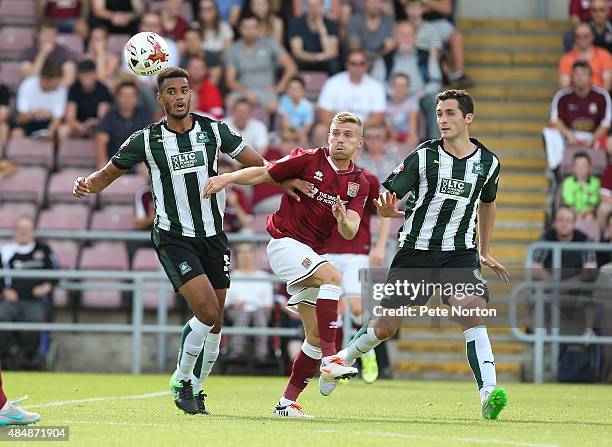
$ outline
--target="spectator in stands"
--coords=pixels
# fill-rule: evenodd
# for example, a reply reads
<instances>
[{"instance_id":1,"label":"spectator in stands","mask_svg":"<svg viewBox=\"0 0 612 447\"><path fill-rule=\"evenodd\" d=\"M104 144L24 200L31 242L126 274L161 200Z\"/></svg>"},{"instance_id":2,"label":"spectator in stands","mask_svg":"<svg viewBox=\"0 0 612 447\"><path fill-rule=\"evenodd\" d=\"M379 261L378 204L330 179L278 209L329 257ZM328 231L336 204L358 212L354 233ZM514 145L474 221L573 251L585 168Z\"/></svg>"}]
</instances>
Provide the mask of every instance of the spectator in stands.
<instances>
[{"instance_id":1,"label":"spectator in stands","mask_svg":"<svg viewBox=\"0 0 612 447\"><path fill-rule=\"evenodd\" d=\"M564 34L564 45L565 51L569 51L575 42L574 33L575 28L581 23L588 23L592 18L592 7L594 2L590 0L571 0L569 6L569 14L572 27L573 29ZM610 20L612 18L612 10L608 10ZM612 0L607 0L608 6L612 5Z\"/></svg>"},{"instance_id":2,"label":"spectator in stands","mask_svg":"<svg viewBox=\"0 0 612 447\"><path fill-rule=\"evenodd\" d=\"M393 51L395 47L395 43L393 37L393 32L394 22L393 18L383 13L383 4L382 0L364 0L363 11L356 14L352 15L348 23L348 39L350 48L363 48L366 52L367 57L371 62L380 56L385 56Z\"/></svg>"},{"instance_id":3,"label":"spectator in stands","mask_svg":"<svg viewBox=\"0 0 612 447\"><path fill-rule=\"evenodd\" d=\"M605 89L592 85L592 71L590 65L583 61L576 61L572 68L572 86L559 90L552 99L550 121L554 128L544 128L543 133L548 163L552 170L556 170L562 160L565 148L574 146L597 147L605 147L605 139L611 124L612 114L612 104L609 94Z\"/></svg>"},{"instance_id":4,"label":"spectator in stands","mask_svg":"<svg viewBox=\"0 0 612 447\"><path fill-rule=\"evenodd\" d=\"M39 278L20 278L2 277L0 281L0 286L2 290L2 300L0 300L0 321L29 322L42 322L46 321L51 303L51 296L56 280L47 280ZM1 266L6 269L25 270L58 269L57 259L48 246L36 240L34 220L30 217L20 217L15 224L13 241L0 248ZM25 369L42 369L45 364L40 352L40 332L30 331L21 331L15 334L0 331L0 356L2 356L2 363L6 365L10 362L14 368Z\"/></svg>"},{"instance_id":5,"label":"spectator in stands","mask_svg":"<svg viewBox=\"0 0 612 447\"><path fill-rule=\"evenodd\" d=\"M161 35L170 39L175 42L183 41L185 31L188 27L187 21L181 16L183 0L165 0L159 12L159 15L161 27Z\"/></svg>"},{"instance_id":6,"label":"spectator in stands","mask_svg":"<svg viewBox=\"0 0 612 447\"><path fill-rule=\"evenodd\" d=\"M37 0L37 16L39 24L45 18L54 22L60 33L78 33L84 40L87 34L87 20L89 16L90 4L90 0Z\"/></svg>"},{"instance_id":7,"label":"spectator in stands","mask_svg":"<svg viewBox=\"0 0 612 447\"><path fill-rule=\"evenodd\" d=\"M318 122L321 123L321 128L327 128L333 116L340 111L349 111L357 115L365 124L384 123L384 113L386 106L386 97L383 84L367 74L368 70L368 62L364 50L354 49L348 52L346 63L347 70L339 73L327 79L322 88L318 101Z\"/></svg>"},{"instance_id":8,"label":"spectator in stands","mask_svg":"<svg viewBox=\"0 0 612 447\"><path fill-rule=\"evenodd\" d=\"M17 172L17 166L11 161L7 159L0 159L0 181L4 180L4 179L8 178Z\"/></svg>"},{"instance_id":9,"label":"spectator in stands","mask_svg":"<svg viewBox=\"0 0 612 447\"><path fill-rule=\"evenodd\" d=\"M594 41L594 45L598 47L605 48L608 52L612 52L612 21L610 18L610 5L608 0L593 0L591 3L590 9L592 16L588 23L591 27L595 37Z\"/></svg>"},{"instance_id":10,"label":"spectator in stands","mask_svg":"<svg viewBox=\"0 0 612 447\"><path fill-rule=\"evenodd\" d=\"M111 94L107 87L98 80L96 76L96 66L94 62L90 60L85 60L79 63L78 70L78 79L70 88L68 95L68 101L65 116L65 123L60 128L60 139L71 137L87 138L93 136L101 119L107 114L110 109L113 99Z\"/></svg>"},{"instance_id":11,"label":"spectator in stands","mask_svg":"<svg viewBox=\"0 0 612 447\"><path fill-rule=\"evenodd\" d=\"M306 14L297 17L292 20L288 29L290 50L300 70L326 71L330 74L335 74L340 70L339 49L339 28L338 23L324 16L323 0L307 0L308 9Z\"/></svg>"},{"instance_id":12,"label":"spectator in stands","mask_svg":"<svg viewBox=\"0 0 612 447\"><path fill-rule=\"evenodd\" d=\"M385 181L389 175L404 159L401 155L388 150L386 127L382 124L375 124L365 127L365 150L360 153L359 160L359 166L371 172L381 183Z\"/></svg>"},{"instance_id":13,"label":"spectator in stands","mask_svg":"<svg viewBox=\"0 0 612 447\"><path fill-rule=\"evenodd\" d=\"M62 71L60 65L48 60L43 66L40 76L34 75L23 80L18 88L16 105L17 115L17 126L11 131L12 138L21 138L25 136L54 139L65 113L67 102L67 89L62 84Z\"/></svg>"},{"instance_id":14,"label":"spectator in stands","mask_svg":"<svg viewBox=\"0 0 612 447\"><path fill-rule=\"evenodd\" d=\"M605 230L608 217L612 212L612 152L608 145L608 164L601 178L600 200L600 204L597 210L597 221L602 232ZM612 239L612 233L608 233L608 237Z\"/></svg>"},{"instance_id":15,"label":"spectator in stands","mask_svg":"<svg viewBox=\"0 0 612 447\"><path fill-rule=\"evenodd\" d=\"M224 232L231 233L243 231L250 231L253 223L253 217L249 199L243 189L232 184L230 187L225 189L226 201L226 207L224 213ZM236 170L235 164L226 159L219 159L218 164L218 169L219 175L226 173L232 172Z\"/></svg>"},{"instance_id":16,"label":"spectator in stands","mask_svg":"<svg viewBox=\"0 0 612 447\"><path fill-rule=\"evenodd\" d=\"M598 274L596 256L595 251L588 250L562 251L560 279L565 282L591 282L595 280ZM557 211L552 228L543 235L541 241L570 242L590 242L589 238L582 232L576 229L576 215L570 207L561 206ZM534 252L532 268L534 280L552 281L555 277L552 268L552 255L550 249L539 249ZM585 307L585 334L592 334L595 324L595 307L589 302Z\"/></svg>"},{"instance_id":17,"label":"spectator in stands","mask_svg":"<svg viewBox=\"0 0 612 447\"><path fill-rule=\"evenodd\" d=\"M150 185L141 186L135 193L134 198L134 228L137 230L151 230L156 215L154 202ZM141 241L133 241L136 242L143 242Z\"/></svg>"},{"instance_id":18,"label":"spectator in stands","mask_svg":"<svg viewBox=\"0 0 612 447\"><path fill-rule=\"evenodd\" d=\"M424 8L425 0L407 0L405 7L406 19L415 26L416 34L416 48L428 51L433 49L437 50L439 55L443 49L443 44L441 36L436 25L423 19Z\"/></svg>"},{"instance_id":19,"label":"spectator in stands","mask_svg":"<svg viewBox=\"0 0 612 447\"><path fill-rule=\"evenodd\" d=\"M609 91L612 85L612 58L609 52L602 48L597 47L593 45L594 36L591 27L585 23L581 23L575 29L575 33L576 41L572 50L562 56L559 65L559 83L562 88L570 85L573 63L579 60L587 61L592 71L592 84Z\"/></svg>"},{"instance_id":20,"label":"spectator in stands","mask_svg":"<svg viewBox=\"0 0 612 447\"><path fill-rule=\"evenodd\" d=\"M425 116L428 139L437 138L439 134L435 110L436 104L436 96L442 88L442 73L435 52L420 50L415 47L416 42L415 29L412 23L404 21L397 24L395 28L395 35L398 47L388 58L378 58L372 70L372 76L382 82L388 82L397 73L403 73L410 78L410 92L418 97Z\"/></svg>"},{"instance_id":21,"label":"spectator in stands","mask_svg":"<svg viewBox=\"0 0 612 447\"><path fill-rule=\"evenodd\" d=\"M293 77L288 84L286 94L281 97L278 111L281 118L281 130L290 129L297 131L301 140L306 140L314 121L314 108L312 103L304 97L305 85L303 79L299 77Z\"/></svg>"},{"instance_id":22,"label":"spectator in stands","mask_svg":"<svg viewBox=\"0 0 612 447\"><path fill-rule=\"evenodd\" d=\"M72 51L57 42L58 36L58 30L55 24L49 20L43 20L39 25L35 43L29 48L22 52L19 58L22 61L21 68L23 78L40 75L43 66L47 60L60 65L63 73L63 82L65 86L71 85L74 81L76 77L76 67L74 62L78 57Z\"/></svg>"},{"instance_id":23,"label":"spectator in stands","mask_svg":"<svg viewBox=\"0 0 612 447\"><path fill-rule=\"evenodd\" d=\"M0 154L4 153L4 148L8 140L11 119L10 102L10 92L8 87L0 82Z\"/></svg>"},{"instance_id":24,"label":"spectator in stands","mask_svg":"<svg viewBox=\"0 0 612 447\"><path fill-rule=\"evenodd\" d=\"M232 320L233 326L240 327L247 327L251 325L261 328L267 327L274 301L274 287L272 281L261 281L270 277L269 273L257 269L255 256L256 248L253 243L239 243L234 250L234 255L236 259L236 267L232 272L233 285L228 291L225 306L228 317ZM242 335L232 335L228 341L229 359L239 359L245 354L246 336ZM265 362L268 355L268 336L255 336L255 357L258 362Z\"/></svg>"},{"instance_id":25,"label":"spectator in stands","mask_svg":"<svg viewBox=\"0 0 612 447\"><path fill-rule=\"evenodd\" d=\"M237 96L245 96L254 104L259 104L271 113L276 110L278 94L284 92L288 81L297 73L296 65L285 49L274 40L260 37L261 29L260 18L253 16L246 16L240 19L239 27L241 38L232 45L226 54L226 70L225 75L226 87L231 91L227 106L231 107ZM280 79L276 82L276 74L277 66L282 72Z\"/></svg>"},{"instance_id":26,"label":"spectator in stands","mask_svg":"<svg viewBox=\"0 0 612 447\"><path fill-rule=\"evenodd\" d=\"M241 134L246 144L254 149L261 154L265 152L269 144L269 139L267 127L265 123L258 119L253 117L253 106L249 99L245 98L239 98L232 106L232 113L224 120L232 129Z\"/></svg>"},{"instance_id":27,"label":"spectator in stands","mask_svg":"<svg viewBox=\"0 0 612 447\"><path fill-rule=\"evenodd\" d=\"M338 22L342 17L342 6L343 0L323 0L322 9L324 15L331 20ZM292 9L294 17L299 17L310 13L311 4L309 0L292 0Z\"/></svg>"},{"instance_id":28,"label":"spectator in stands","mask_svg":"<svg viewBox=\"0 0 612 447\"><path fill-rule=\"evenodd\" d=\"M245 0L216 0L216 4L218 8L220 21L221 20L228 23L233 27L235 27L238 25L241 11L244 6Z\"/></svg>"},{"instance_id":29,"label":"spectator in stands","mask_svg":"<svg viewBox=\"0 0 612 447\"><path fill-rule=\"evenodd\" d=\"M220 86L223 71L222 60L219 53L205 51L203 48L203 37L202 30L197 23L192 23L184 34L183 51L180 63L181 67L185 68L189 59L193 56L199 57L204 56L207 67L208 80L216 86Z\"/></svg>"},{"instance_id":30,"label":"spectator in stands","mask_svg":"<svg viewBox=\"0 0 612 447\"><path fill-rule=\"evenodd\" d=\"M587 153L583 152L576 152L573 158L573 174L569 176L563 181L562 188L562 195L563 205L571 207L574 211L578 220L594 220L595 216L595 210L600 200L600 179L591 174L591 160Z\"/></svg>"},{"instance_id":31,"label":"spectator in stands","mask_svg":"<svg viewBox=\"0 0 612 447\"><path fill-rule=\"evenodd\" d=\"M282 19L273 12L271 7L270 0L248 0L242 9L241 16L254 15L260 19L261 27L261 37L266 38L271 38L281 45L283 44L284 36L284 25Z\"/></svg>"},{"instance_id":32,"label":"spectator in stands","mask_svg":"<svg viewBox=\"0 0 612 447\"><path fill-rule=\"evenodd\" d=\"M191 110L204 113L216 119L220 119L224 116L224 112L222 96L218 87L211 83L207 76L207 68L205 58L201 55L197 56L192 56L189 60L186 67L190 76L190 85L192 92L192 106Z\"/></svg>"},{"instance_id":33,"label":"spectator in stands","mask_svg":"<svg viewBox=\"0 0 612 447\"><path fill-rule=\"evenodd\" d=\"M87 44L87 50L85 55L81 59L90 59L94 61L96 65L96 74L99 81L106 85L107 88L112 89L115 81L115 77L119 69L121 60L118 54L111 51L109 47L109 36L108 31L104 26L100 25L95 27L91 30Z\"/></svg>"},{"instance_id":34,"label":"spectator in stands","mask_svg":"<svg viewBox=\"0 0 612 447\"><path fill-rule=\"evenodd\" d=\"M145 9L143 0L92 0L92 26L102 24L113 34L136 34L138 27L138 22Z\"/></svg>"},{"instance_id":35,"label":"spectator in stands","mask_svg":"<svg viewBox=\"0 0 612 447\"><path fill-rule=\"evenodd\" d=\"M142 129L151 123L152 117L145 110L138 107L139 94L137 85L132 81L126 80L117 84L115 91L115 105L111 110L102 120L95 135L97 165L100 169L105 165L132 133Z\"/></svg>"},{"instance_id":36,"label":"spectator in stands","mask_svg":"<svg viewBox=\"0 0 612 447\"><path fill-rule=\"evenodd\" d=\"M606 217L602 231L600 243L608 243L608 244L612 242L612 212L609 212ZM606 269L611 273L609 269L612 267L612 252L608 251L597 251L597 264L600 268L607 264ZM608 295L610 288L609 285L605 293ZM608 285L610 282L608 279Z\"/></svg>"},{"instance_id":37,"label":"spectator in stands","mask_svg":"<svg viewBox=\"0 0 612 447\"><path fill-rule=\"evenodd\" d=\"M405 73L396 73L391 80L391 95L385 113L385 120L389 134L390 139L400 143L405 143L411 148L417 147L419 139L419 118L420 112L418 99L415 95L410 93L410 79Z\"/></svg>"},{"instance_id":38,"label":"spectator in stands","mask_svg":"<svg viewBox=\"0 0 612 447\"><path fill-rule=\"evenodd\" d=\"M234 33L231 26L226 21L221 18L219 10L214 0L201 0L200 4L199 19L202 32L203 44L203 49L208 53L212 53L219 57L223 56L232 44L234 39Z\"/></svg>"}]
</instances>

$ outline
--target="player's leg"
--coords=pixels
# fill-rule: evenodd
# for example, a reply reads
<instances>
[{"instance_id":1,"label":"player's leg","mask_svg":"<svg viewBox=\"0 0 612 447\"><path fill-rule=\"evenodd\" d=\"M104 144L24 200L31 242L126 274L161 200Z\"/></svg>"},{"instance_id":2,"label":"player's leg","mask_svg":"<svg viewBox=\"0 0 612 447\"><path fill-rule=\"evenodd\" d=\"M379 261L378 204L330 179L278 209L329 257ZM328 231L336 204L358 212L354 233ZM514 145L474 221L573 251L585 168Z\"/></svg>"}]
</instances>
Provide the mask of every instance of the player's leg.
<instances>
[{"instance_id":1,"label":"player's leg","mask_svg":"<svg viewBox=\"0 0 612 447\"><path fill-rule=\"evenodd\" d=\"M310 417L305 414L301 406L296 402L298 398L318 369L322 355L319 343L318 328L317 328L315 307L303 302L297 305L299 313L303 323L305 334L305 339L301 349L294 361L290 378L286 387L273 412L274 416L287 417Z\"/></svg>"},{"instance_id":2,"label":"player's leg","mask_svg":"<svg viewBox=\"0 0 612 447\"><path fill-rule=\"evenodd\" d=\"M0 367L0 426L19 425L26 425L38 422L41 418L40 414L26 411L20 408L18 404L22 399L15 401L9 401L4 393L3 388L1 369L1 364Z\"/></svg>"}]
</instances>

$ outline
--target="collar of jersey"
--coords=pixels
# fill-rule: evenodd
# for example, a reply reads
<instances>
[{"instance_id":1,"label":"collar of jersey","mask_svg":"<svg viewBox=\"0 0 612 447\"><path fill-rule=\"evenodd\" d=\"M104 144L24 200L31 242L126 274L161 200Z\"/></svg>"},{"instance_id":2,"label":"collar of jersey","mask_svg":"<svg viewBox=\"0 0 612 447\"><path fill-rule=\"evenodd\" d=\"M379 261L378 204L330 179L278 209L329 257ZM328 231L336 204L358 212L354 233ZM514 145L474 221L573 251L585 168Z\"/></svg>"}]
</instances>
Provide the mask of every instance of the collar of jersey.
<instances>
[{"instance_id":1,"label":"collar of jersey","mask_svg":"<svg viewBox=\"0 0 612 447\"><path fill-rule=\"evenodd\" d=\"M164 128L168 131L177 135L184 135L190 133L195 128L196 120L194 114L190 112L189 115L191 115L192 119L192 125L190 129L184 132L178 132L171 129L167 126L167 118L162 119L162 124Z\"/></svg>"}]
</instances>

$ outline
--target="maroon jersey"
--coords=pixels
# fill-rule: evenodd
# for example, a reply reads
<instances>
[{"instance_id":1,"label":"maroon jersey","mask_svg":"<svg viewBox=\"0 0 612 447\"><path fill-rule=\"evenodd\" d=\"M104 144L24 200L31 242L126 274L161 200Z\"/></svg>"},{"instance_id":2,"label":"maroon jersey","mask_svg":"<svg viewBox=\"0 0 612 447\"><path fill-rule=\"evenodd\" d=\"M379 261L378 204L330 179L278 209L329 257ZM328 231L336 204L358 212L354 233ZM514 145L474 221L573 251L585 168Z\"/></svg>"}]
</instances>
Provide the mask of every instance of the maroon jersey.
<instances>
[{"instance_id":1,"label":"maroon jersey","mask_svg":"<svg viewBox=\"0 0 612 447\"><path fill-rule=\"evenodd\" d=\"M607 91L599 87L593 86L591 92L584 98L577 96L573 87L570 87L559 90L554 96L551 108L551 115L550 119L553 123L560 120L569 128L577 131L592 132L601 124L609 127L611 119L611 104L610 97Z\"/></svg>"},{"instance_id":2,"label":"maroon jersey","mask_svg":"<svg viewBox=\"0 0 612 447\"><path fill-rule=\"evenodd\" d=\"M300 193L301 201L299 202L284 195L279 210L268 217L267 230L273 238L290 237L309 246L320 255L326 253L326 242L337 228L337 222L332 213L332 206L339 195L348 210L352 210L362 216L369 191L369 185L363 172L351 162L347 170L337 170L330 156L328 147L306 150L297 147L290 155L279 160L268 167L268 173L277 182L292 178L298 178L311 182L314 186L314 193L307 196Z\"/></svg>"},{"instance_id":3,"label":"maroon jersey","mask_svg":"<svg viewBox=\"0 0 612 447\"><path fill-rule=\"evenodd\" d=\"M345 253L352 254L369 254L371 247L371 233L370 224L372 215L378 213L374 201L379 196L380 190L380 184L377 178L369 171L362 170L369 184L369 191L359 229L353 240L346 240L337 230L337 226L330 239L327 244L327 253L341 254Z\"/></svg>"},{"instance_id":4,"label":"maroon jersey","mask_svg":"<svg viewBox=\"0 0 612 447\"><path fill-rule=\"evenodd\" d=\"M81 0L51 0L47 2L46 13L46 17L53 19L78 19L80 15L81 9Z\"/></svg>"}]
</instances>

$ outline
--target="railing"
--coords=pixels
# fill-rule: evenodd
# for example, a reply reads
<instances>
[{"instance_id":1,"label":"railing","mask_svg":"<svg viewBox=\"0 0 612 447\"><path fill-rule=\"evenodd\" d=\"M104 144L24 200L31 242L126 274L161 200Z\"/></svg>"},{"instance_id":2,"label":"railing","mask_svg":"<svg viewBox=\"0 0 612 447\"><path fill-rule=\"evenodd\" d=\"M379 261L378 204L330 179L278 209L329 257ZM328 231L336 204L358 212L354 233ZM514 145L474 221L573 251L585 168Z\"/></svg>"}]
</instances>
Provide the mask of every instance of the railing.
<instances>
[{"instance_id":1,"label":"railing","mask_svg":"<svg viewBox=\"0 0 612 447\"><path fill-rule=\"evenodd\" d=\"M574 335L560 335L560 329L561 318L560 301L558 294L545 295L543 290L567 290L572 289L591 290L600 289L601 285L590 283L580 282L578 287L576 282L570 283L561 281L561 273L562 269L561 260L562 250L570 251L591 250L612 252L612 244L608 243L576 242L557 242L539 241L528 245L526 264L526 279L513 288L509 301L509 310L510 326L512 333L517 339L534 345L533 358L533 375L535 383L543 383L544 379L545 344L550 342L550 368L552 376L557 377L560 348L560 343L585 343L585 337ZM534 334L525 334L518 329L517 313L519 294L524 290L535 290L534 309ZM536 249L546 249L552 251L552 281L534 281L532 275L533 255ZM599 336L589 339L589 343L598 344L612 344L612 336ZM545 323L545 305L548 301L551 308L550 335Z\"/></svg>"}]
</instances>

